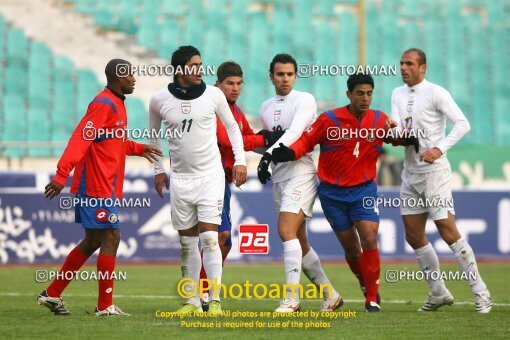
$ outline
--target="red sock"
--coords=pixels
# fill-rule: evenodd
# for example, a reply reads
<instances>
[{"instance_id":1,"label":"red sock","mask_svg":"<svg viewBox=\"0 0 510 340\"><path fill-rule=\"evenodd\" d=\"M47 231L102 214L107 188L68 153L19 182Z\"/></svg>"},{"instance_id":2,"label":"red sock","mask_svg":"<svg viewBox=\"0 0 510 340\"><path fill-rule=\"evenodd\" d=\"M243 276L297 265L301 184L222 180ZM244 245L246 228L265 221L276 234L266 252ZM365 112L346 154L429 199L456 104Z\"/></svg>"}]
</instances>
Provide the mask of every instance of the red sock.
<instances>
[{"instance_id":1,"label":"red sock","mask_svg":"<svg viewBox=\"0 0 510 340\"><path fill-rule=\"evenodd\" d=\"M345 258L352 272L356 277L359 280L360 286L365 287L363 279L363 277L360 264L361 260L362 259L358 258L355 260L351 260L346 257L347 258Z\"/></svg>"},{"instance_id":2,"label":"red sock","mask_svg":"<svg viewBox=\"0 0 510 340\"><path fill-rule=\"evenodd\" d=\"M66 259L59 272L64 273L72 271L73 275L66 274L60 275L64 277L57 276L46 290L48 296L52 297L56 297L60 298L63 291L74 277L74 272L80 269L86 261L89 258L79 250L76 246L68 255Z\"/></svg>"},{"instance_id":3,"label":"red sock","mask_svg":"<svg viewBox=\"0 0 510 340\"><path fill-rule=\"evenodd\" d=\"M99 280L98 281L99 286L98 303L97 307L100 312L113 304L113 288L114 282L112 273L115 268L116 256L107 255L103 253L99 253L97 260L97 268Z\"/></svg>"},{"instance_id":4,"label":"red sock","mask_svg":"<svg viewBox=\"0 0 510 340\"><path fill-rule=\"evenodd\" d=\"M220 248L222 251L222 266L224 266L224 263L228 255L229 254L224 254L223 251L223 247L220 247Z\"/></svg>"},{"instance_id":5,"label":"red sock","mask_svg":"<svg viewBox=\"0 0 510 340\"><path fill-rule=\"evenodd\" d=\"M377 248L364 251L363 252L360 258L360 264L362 273L364 280L366 291L366 303L371 301L376 302L376 297L378 290L379 285L380 269L380 259L378 250Z\"/></svg>"}]
</instances>

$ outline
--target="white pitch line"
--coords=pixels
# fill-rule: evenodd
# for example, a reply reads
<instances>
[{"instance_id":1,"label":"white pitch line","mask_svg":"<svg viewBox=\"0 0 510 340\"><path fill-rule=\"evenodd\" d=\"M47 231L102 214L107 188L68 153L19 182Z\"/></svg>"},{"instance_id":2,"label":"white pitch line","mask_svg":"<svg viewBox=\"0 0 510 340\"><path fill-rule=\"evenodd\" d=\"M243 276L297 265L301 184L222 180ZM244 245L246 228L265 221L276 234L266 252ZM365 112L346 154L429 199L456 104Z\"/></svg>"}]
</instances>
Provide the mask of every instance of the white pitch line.
<instances>
[{"instance_id":1,"label":"white pitch line","mask_svg":"<svg viewBox=\"0 0 510 340\"><path fill-rule=\"evenodd\" d=\"M114 295L114 298L122 298L145 299L179 299L183 298L179 296L161 295L125 295L122 294L118 295ZM0 292L0 296L10 296L14 297L19 296L32 296L36 297L36 294L21 293L15 292ZM265 301L275 301L279 299L261 298L237 298L232 300L250 301L254 300ZM387 303L392 304L409 304L411 301L401 300L383 300L382 303L385 304ZM97 294L65 294L66 297L97 297ZM454 301L454 305L474 305L474 302L466 301ZM366 300L358 300L344 299L344 302L353 303L362 303ZM510 303L494 303L493 301L492 305L496 306L500 306L509 307ZM321 299L305 299L308 301L321 301ZM420 303L419 301L412 303Z\"/></svg>"}]
</instances>

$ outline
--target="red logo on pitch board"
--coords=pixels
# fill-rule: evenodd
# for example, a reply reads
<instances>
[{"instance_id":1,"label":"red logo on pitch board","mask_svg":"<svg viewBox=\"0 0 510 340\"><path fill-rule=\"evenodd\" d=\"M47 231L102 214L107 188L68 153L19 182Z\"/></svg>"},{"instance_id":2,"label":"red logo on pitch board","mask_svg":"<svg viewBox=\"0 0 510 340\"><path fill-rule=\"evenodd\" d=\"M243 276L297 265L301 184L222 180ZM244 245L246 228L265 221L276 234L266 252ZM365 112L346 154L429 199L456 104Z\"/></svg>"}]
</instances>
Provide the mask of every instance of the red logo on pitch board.
<instances>
[{"instance_id":1,"label":"red logo on pitch board","mask_svg":"<svg viewBox=\"0 0 510 340\"><path fill-rule=\"evenodd\" d=\"M96 212L96 221L100 222L104 222L108 220L108 211L105 209L97 209Z\"/></svg>"},{"instance_id":2,"label":"red logo on pitch board","mask_svg":"<svg viewBox=\"0 0 510 340\"><path fill-rule=\"evenodd\" d=\"M239 225L239 252L242 254L269 254L269 242L268 238L269 232L269 226L266 224L253 224L249 225Z\"/></svg>"}]
</instances>

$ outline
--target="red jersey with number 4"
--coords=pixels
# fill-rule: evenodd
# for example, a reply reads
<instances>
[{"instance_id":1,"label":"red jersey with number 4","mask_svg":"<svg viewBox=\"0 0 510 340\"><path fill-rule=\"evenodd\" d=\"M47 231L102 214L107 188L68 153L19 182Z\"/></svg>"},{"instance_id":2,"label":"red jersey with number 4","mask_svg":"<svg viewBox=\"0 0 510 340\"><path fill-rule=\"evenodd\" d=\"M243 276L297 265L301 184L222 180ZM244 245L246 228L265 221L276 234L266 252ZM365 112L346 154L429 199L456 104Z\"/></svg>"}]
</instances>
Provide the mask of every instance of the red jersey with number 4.
<instances>
[{"instance_id":1,"label":"red jersey with number 4","mask_svg":"<svg viewBox=\"0 0 510 340\"><path fill-rule=\"evenodd\" d=\"M233 115L235 120L239 126L242 136L245 151L251 151L259 147L264 147L264 137L261 135L256 135L251 128L244 114L239 107L235 104L228 103L230 109ZM227 180L230 184L232 181L232 170L235 159L231 144L225 127L219 118L217 116L217 138L223 166Z\"/></svg>"},{"instance_id":2,"label":"red jersey with number 4","mask_svg":"<svg viewBox=\"0 0 510 340\"><path fill-rule=\"evenodd\" d=\"M296 159L313 150L316 144L320 144L320 153L318 169L318 176L321 181L338 186L354 186L372 180L376 177L376 164L384 139L384 127L387 116L380 110L368 110L362 119L357 118L345 107L327 111L320 115L315 123L290 147L296 154Z\"/></svg>"}]
</instances>

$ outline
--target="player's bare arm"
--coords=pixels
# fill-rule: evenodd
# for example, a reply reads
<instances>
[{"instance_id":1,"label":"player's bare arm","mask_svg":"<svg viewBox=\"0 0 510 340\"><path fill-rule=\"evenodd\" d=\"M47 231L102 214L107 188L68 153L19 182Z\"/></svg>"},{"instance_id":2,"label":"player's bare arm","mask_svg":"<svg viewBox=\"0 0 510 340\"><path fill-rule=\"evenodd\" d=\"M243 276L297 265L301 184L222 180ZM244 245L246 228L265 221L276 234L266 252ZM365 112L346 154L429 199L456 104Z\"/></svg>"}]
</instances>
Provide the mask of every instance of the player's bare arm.
<instances>
[{"instance_id":1,"label":"player's bare arm","mask_svg":"<svg viewBox=\"0 0 510 340\"><path fill-rule=\"evenodd\" d=\"M155 182L154 186L156 191L161 198L163 198L163 190L162 192L163 185L163 183L168 191L169 189L169 179L166 173L161 173L156 175L155 176Z\"/></svg>"}]
</instances>

